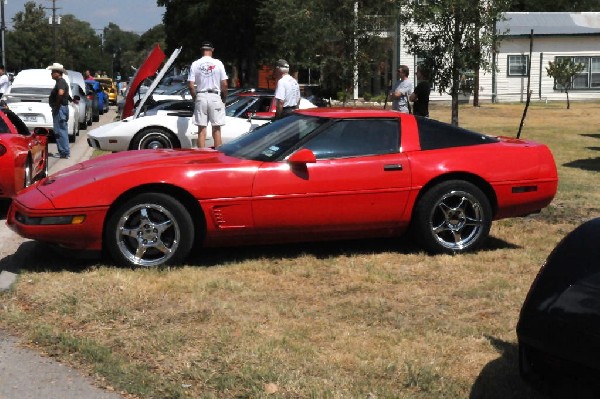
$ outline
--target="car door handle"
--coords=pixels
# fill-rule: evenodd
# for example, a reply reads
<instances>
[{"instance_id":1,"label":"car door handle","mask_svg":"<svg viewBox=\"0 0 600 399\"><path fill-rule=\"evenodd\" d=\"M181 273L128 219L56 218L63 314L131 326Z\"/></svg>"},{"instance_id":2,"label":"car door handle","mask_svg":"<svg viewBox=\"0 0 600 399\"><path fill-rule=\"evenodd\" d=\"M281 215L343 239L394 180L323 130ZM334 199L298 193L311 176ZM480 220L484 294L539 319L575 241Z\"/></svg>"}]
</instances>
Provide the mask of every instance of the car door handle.
<instances>
[{"instance_id":1,"label":"car door handle","mask_svg":"<svg viewBox=\"0 0 600 399\"><path fill-rule=\"evenodd\" d=\"M384 165L384 171L401 171L403 168L401 164L386 164L388 165Z\"/></svg>"}]
</instances>

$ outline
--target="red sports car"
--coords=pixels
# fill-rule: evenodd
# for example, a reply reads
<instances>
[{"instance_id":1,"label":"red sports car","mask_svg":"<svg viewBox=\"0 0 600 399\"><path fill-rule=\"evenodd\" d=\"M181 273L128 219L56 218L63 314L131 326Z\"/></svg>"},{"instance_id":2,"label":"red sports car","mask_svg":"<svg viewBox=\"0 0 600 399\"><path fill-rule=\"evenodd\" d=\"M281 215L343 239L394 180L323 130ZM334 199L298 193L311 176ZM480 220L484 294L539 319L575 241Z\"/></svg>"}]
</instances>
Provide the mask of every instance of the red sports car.
<instances>
[{"instance_id":1,"label":"red sports car","mask_svg":"<svg viewBox=\"0 0 600 399\"><path fill-rule=\"evenodd\" d=\"M32 133L18 116L7 108L0 107L0 198L11 198L20 190L30 185L37 179L47 176L48 172L48 150L47 141L48 131L43 128L36 128Z\"/></svg>"},{"instance_id":2,"label":"red sports car","mask_svg":"<svg viewBox=\"0 0 600 399\"><path fill-rule=\"evenodd\" d=\"M400 235L409 229L431 253L456 253L478 248L488 235L492 220L536 213L549 204L556 193L558 178L553 156L545 145L525 140L484 135L433 120L386 110L316 108L298 111L287 117L261 127L215 150L144 150L105 155L73 166L42 180L19 194L13 202L6 220L10 227L23 236L73 249L105 250L121 265L153 266L183 262L194 245L214 246Z\"/></svg>"}]
</instances>

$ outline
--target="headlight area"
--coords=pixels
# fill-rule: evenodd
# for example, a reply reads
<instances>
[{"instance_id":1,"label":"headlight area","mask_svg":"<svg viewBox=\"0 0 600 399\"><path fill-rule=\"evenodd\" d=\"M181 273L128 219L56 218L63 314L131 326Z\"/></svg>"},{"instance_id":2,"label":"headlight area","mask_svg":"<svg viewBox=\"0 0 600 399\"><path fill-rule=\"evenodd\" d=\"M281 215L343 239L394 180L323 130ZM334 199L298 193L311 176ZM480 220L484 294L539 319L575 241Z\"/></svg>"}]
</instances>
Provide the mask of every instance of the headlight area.
<instances>
[{"instance_id":1,"label":"headlight area","mask_svg":"<svg viewBox=\"0 0 600 399\"><path fill-rule=\"evenodd\" d=\"M19 212L15 212L15 220L20 223L24 225L76 225L81 224L85 221L86 217L85 215L74 215L54 216L32 217L23 214Z\"/></svg>"}]
</instances>

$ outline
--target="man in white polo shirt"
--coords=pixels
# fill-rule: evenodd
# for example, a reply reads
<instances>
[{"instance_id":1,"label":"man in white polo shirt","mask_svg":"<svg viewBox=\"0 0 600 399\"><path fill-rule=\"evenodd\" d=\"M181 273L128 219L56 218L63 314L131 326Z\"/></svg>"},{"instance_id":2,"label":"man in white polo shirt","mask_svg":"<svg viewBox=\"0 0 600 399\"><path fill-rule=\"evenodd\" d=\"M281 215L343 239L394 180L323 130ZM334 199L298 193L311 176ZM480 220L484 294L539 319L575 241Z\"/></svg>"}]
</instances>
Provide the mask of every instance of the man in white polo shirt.
<instances>
[{"instance_id":1,"label":"man in white polo shirt","mask_svg":"<svg viewBox=\"0 0 600 399\"><path fill-rule=\"evenodd\" d=\"M191 64L188 76L188 85L191 95L195 102L194 119L194 124L198 126L199 142L199 148L205 147L206 135L206 128L209 122L212 124L212 135L215 149L222 144L221 133L221 126L225 124L225 100L227 96L228 88L227 81L228 77L225 70L223 63L219 60L212 57L214 48L210 42L203 42L202 46L203 56Z\"/></svg>"},{"instance_id":2,"label":"man in white polo shirt","mask_svg":"<svg viewBox=\"0 0 600 399\"><path fill-rule=\"evenodd\" d=\"M277 64L277 69L276 67L277 74L280 78L277 83L275 92L276 104L276 112L275 119L281 118L289 114L298 108L301 99L300 90L298 83L289 73L289 65L286 60L280 59Z\"/></svg>"}]
</instances>

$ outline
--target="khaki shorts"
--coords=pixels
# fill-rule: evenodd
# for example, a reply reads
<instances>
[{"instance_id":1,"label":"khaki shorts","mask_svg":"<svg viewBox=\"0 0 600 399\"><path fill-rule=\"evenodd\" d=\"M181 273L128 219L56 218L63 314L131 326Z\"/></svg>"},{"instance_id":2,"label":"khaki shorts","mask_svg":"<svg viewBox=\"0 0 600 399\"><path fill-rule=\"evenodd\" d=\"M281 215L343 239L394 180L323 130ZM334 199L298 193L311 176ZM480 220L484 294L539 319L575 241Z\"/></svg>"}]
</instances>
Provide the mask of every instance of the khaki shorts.
<instances>
[{"instance_id":1,"label":"khaki shorts","mask_svg":"<svg viewBox=\"0 0 600 399\"><path fill-rule=\"evenodd\" d=\"M213 93L198 93L195 100L194 116L193 123L198 126L207 126L209 122L214 126L220 126L225 125L225 106L219 94Z\"/></svg>"}]
</instances>

